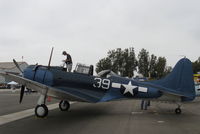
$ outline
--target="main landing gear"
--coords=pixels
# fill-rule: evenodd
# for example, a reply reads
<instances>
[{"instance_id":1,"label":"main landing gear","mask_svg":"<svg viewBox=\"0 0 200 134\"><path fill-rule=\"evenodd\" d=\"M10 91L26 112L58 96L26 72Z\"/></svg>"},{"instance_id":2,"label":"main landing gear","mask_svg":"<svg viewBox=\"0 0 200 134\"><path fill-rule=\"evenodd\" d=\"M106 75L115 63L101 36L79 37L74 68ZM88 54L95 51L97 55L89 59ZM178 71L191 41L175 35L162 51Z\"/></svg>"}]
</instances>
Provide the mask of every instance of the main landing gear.
<instances>
[{"instance_id":1,"label":"main landing gear","mask_svg":"<svg viewBox=\"0 0 200 134\"><path fill-rule=\"evenodd\" d=\"M45 103L46 99L46 96L41 94L36 107L35 108L35 115L40 118L43 118L47 116L48 114L48 108ZM69 110L70 106L70 103L67 101L62 100L61 102L60 100L59 107L61 111L65 111Z\"/></svg>"},{"instance_id":2,"label":"main landing gear","mask_svg":"<svg viewBox=\"0 0 200 134\"><path fill-rule=\"evenodd\" d=\"M42 94L41 94L36 107L35 110L35 115L40 118L43 118L47 116L48 114L48 108L45 104L46 96Z\"/></svg>"},{"instance_id":3,"label":"main landing gear","mask_svg":"<svg viewBox=\"0 0 200 134\"><path fill-rule=\"evenodd\" d=\"M148 106L150 106L150 100L142 100L141 103L141 110L147 110Z\"/></svg>"}]
</instances>

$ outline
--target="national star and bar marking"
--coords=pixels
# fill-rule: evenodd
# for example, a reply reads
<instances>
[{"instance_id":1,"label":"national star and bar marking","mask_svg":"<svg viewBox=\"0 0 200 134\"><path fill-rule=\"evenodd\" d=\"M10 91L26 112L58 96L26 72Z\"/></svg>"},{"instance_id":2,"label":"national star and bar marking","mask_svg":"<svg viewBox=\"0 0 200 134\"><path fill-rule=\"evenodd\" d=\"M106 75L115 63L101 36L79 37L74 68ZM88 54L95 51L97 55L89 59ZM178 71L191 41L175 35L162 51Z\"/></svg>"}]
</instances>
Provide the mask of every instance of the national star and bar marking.
<instances>
[{"instance_id":1,"label":"national star and bar marking","mask_svg":"<svg viewBox=\"0 0 200 134\"><path fill-rule=\"evenodd\" d=\"M147 87L143 87L137 86L132 85L131 81L130 80L128 84L114 83L113 81L112 86L114 88L118 88L118 89L122 87L120 86L124 86L125 88L123 95L124 94L125 94L129 92L129 93L133 95L133 89L138 88L139 93L140 92L144 92L145 94L148 90L148 88Z\"/></svg>"},{"instance_id":2,"label":"national star and bar marking","mask_svg":"<svg viewBox=\"0 0 200 134\"><path fill-rule=\"evenodd\" d=\"M125 94L129 92L132 96L133 94L134 96L133 89L135 89L139 86L133 86L130 80L128 84L129 85L123 84L121 85L124 87L125 87L124 93L122 94Z\"/></svg>"}]
</instances>

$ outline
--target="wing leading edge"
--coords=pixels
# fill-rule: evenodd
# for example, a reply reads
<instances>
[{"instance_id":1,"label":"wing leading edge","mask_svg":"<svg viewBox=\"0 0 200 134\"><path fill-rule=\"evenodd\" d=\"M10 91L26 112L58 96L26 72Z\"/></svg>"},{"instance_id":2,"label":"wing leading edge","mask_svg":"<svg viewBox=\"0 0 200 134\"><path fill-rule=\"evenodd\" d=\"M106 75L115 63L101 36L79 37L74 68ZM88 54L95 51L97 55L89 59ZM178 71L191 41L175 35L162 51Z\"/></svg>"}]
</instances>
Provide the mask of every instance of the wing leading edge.
<instances>
[{"instance_id":1,"label":"wing leading edge","mask_svg":"<svg viewBox=\"0 0 200 134\"><path fill-rule=\"evenodd\" d=\"M65 90L62 90L55 87L51 87L40 83L35 81L30 80L20 76L8 73L1 72L0 75L1 75L9 79L17 82L26 87L37 91L41 93L42 94L51 96L56 98L63 99L63 100L68 99L72 101L79 101L88 102L90 101L86 98L81 97L77 95L73 94L70 93Z\"/></svg>"}]
</instances>

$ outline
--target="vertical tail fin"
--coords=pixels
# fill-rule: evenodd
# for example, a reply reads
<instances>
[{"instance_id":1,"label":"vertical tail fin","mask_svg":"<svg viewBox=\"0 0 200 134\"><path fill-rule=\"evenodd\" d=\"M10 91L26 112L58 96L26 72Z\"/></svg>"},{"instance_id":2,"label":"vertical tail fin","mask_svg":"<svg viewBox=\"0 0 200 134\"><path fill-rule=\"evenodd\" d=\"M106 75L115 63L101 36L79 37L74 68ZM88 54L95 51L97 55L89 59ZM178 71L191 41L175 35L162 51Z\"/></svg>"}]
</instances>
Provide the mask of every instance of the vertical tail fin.
<instances>
[{"instance_id":1,"label":"vertical tail fin","mask_svg":"<svg viewBox=\"0 0 200 134\"><path fill-rule=\"evenodd\" d=\"M156 81L153 82L156 84L158 84L164 87L172 89L184 93L182 94L187 94L187 96L192 96L188 98L184 97L182 97L182 101L193 100L195 97L195 90L193 76L192 64L190 60L186 58L184 58L179 61L178 62L175 66L172 72L164 78L160 80Z\"/></svg>"}]
</instances>

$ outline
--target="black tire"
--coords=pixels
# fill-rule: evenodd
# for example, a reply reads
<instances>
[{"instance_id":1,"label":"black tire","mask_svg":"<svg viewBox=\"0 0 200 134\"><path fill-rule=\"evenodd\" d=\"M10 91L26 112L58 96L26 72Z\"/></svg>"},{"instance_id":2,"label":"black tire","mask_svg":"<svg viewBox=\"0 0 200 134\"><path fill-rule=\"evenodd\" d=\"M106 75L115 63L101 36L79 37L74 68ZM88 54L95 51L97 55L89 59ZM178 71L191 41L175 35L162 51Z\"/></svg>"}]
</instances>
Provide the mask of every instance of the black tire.
<instances>
[{"instance_id":1,"label":"black tire","mask_svg":"<svg viewBox=\"0 0 200 134\"><path fill-rule=\"evenodd\" d=\"M182 112L180 108L176 108L175 111L176 114L181 114L181 112Z\"/></svg>"},{"instance_id":2,"label":"black tire","mask_svg":"<svg viewBox=\"0 0 200 134\"><path fill-rule=\"evenodd\" d=\"M35 109L35 115L40 118L43 118L47 116L48 114L48 109L46 105L44 104L40 105L37 105Z\"/></svg>"},{"instance_id":3,"label":"black tire","mask_svg":"<svg viewBox=\"0 0 200 134\"><path fill-rule=\"evenodd\" d=\"M59 107L61 111L68 111L70 107L70 103L67 101L62 100L61 102L60 100Z\"/></svg>"}]
</instances>

